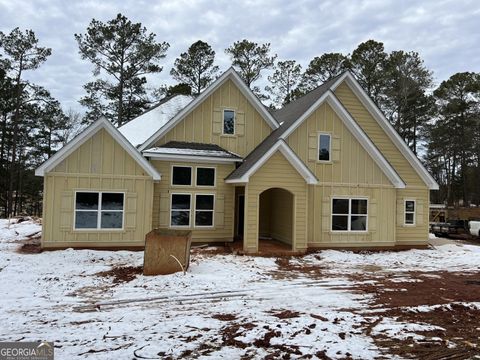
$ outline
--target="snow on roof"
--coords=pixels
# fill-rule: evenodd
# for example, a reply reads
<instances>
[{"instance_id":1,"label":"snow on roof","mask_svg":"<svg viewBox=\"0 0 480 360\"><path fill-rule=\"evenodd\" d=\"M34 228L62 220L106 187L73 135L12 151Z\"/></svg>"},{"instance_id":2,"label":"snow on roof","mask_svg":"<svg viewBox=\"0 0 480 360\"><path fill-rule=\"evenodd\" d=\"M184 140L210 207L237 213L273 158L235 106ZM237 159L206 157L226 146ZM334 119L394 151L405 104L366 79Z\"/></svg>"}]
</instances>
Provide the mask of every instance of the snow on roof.
<instances>
[{"instance_id":1,"label":"snow on roof","mask_svg":"<svg viewBox=\"0 0 480 360\"><path fill-rule=\"evenodd\" d=\"M209 157L228 158L236 159L240 160L241 158L236 155L225 150L216 150L194 149L181 148L161 147L155 147L153 148L147 149L143 151L144 155L148 154L169 155L176 155L199 156Z\"/></svg>"},{"instance_id":2,"label":"snow on roof","mask_svg":"<svg viewBox=\"0 0 480 360\"><path fill-rule=\"evenodd\" d=\"M161 102L144 113L133 119L118 129L123 136L133 145L136 147L142 144L154 133L161 128L181 110L191 102L194 98L193 96L185 95L177 95Z\"/></svg>"}]
</instances>

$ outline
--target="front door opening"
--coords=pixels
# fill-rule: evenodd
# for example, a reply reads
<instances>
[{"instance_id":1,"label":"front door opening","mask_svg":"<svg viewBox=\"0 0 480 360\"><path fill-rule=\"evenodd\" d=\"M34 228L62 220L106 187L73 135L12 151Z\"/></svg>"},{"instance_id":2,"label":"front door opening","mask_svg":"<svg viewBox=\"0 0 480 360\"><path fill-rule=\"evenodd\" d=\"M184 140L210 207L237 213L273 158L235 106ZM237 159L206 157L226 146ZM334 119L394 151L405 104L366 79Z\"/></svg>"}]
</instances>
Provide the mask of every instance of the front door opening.
<instances>
[{"instance_id":1,"label":"front door opening","mask_svg":"<svg viewBox=\"0 0 480 360\"><path fill-rule=\"evenodd\" d=\"M294 229L293 217L294 215L294 195L285 189L277 188L271 188L261 193L259 197L259 209L258 230L259 248L264 244L277 244L291 250L293 249Z\"/></svg>"}]
</instances>

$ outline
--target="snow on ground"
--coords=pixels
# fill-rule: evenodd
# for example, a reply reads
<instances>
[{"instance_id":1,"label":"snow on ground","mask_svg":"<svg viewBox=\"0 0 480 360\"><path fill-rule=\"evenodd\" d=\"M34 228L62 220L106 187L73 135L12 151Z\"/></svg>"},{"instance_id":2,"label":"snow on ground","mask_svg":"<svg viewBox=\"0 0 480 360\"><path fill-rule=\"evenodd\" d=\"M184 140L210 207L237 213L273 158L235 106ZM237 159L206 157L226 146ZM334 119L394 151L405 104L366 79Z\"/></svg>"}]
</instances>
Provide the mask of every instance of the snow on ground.
<instances>
[{"instance_id":1,"label":"snow on ground","mask_svg":"<svg viewBox=\"0 0 480 360\"><path fill-rule=\"evenodd\" d=\"M55 341L57 358L127 359L138 358L220 358L233 359L243 357L259 358L287 353L294 357L313 355L319 357L369 359L385 356L385 349L379 349L371 336L363 331L361 326L372 322L372 312L368 313L371 295L352 291L355 284L348 274L372 271L398 274L394 281L415 281L400 272L420 270L434 271L439 270L463 271L478 270L480 263L476 247L467 246L453 251L446 245L434 250L414 250L401 252L357 253L329 250L291 260L290 265L322 269L322 274L291 271L274 258L225 255L195 252L188 273L151 277L139 275L130 281L115 282L113 278L98 275L113 268L142 265L143 252L75 250L50 251L37 254L25 254L16 252L24 239L39 232L40 226L31 220L12 225L6 220L0 220L0 286L3 291L0 300L0 341L35 340ZM417 333L432 327L425 324L406 324L393 318L386 318L372 328L372 335L378 333L398 339L410 336L421 338Z\"/></svg>"}]
</instances>

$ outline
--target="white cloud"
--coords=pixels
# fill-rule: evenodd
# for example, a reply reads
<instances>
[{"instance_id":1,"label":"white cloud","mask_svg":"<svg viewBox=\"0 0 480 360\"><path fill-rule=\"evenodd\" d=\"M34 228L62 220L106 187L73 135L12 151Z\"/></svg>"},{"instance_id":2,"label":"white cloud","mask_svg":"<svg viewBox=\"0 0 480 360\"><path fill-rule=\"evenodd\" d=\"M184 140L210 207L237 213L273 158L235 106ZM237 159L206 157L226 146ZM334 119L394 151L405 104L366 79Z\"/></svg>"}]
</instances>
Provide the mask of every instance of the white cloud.
<instances>
[{"instance_id":1,"label":"white cloud","mask_svg":"<svg viewBox=\"0 0 480 360\"><path fill-rule=\"evenodd\" d=\"M171 46L163 63L164 72L149 77L152 86L174 83L168 74L176 57L195 41L201 39L210 43L216 52L218 64L224 69L229 68L230 60L223 50L235 41L245 38L258 42L270 42L273 50L283 59L295 59L305 67L313 57L326 52L337 52L350 53L361 42L371 38L384 42L387 51L400 49L418 51L439 82L460 71L480 71L480 55L478 22L480 3L474 0L456 1L398 1L372 0L358 1L336 0L319 1L313 0L222 1L218 0L183 1L136 1L132 0L76 1L47 0L23 1L0 0L0 31L8 32L17 26L23 29L30 28L35 31L42 45L52 47L54 53L41 68L27 75L34 81L46 87L67 107L79 108L78 101L83 94L82 85L91 79L91 64L80 59L73 33L83 33L93 17L106 22L120 12L135 22L141 22L150 31L156 33L158 41L168 41Z\"/></svg>"}]
</instances>

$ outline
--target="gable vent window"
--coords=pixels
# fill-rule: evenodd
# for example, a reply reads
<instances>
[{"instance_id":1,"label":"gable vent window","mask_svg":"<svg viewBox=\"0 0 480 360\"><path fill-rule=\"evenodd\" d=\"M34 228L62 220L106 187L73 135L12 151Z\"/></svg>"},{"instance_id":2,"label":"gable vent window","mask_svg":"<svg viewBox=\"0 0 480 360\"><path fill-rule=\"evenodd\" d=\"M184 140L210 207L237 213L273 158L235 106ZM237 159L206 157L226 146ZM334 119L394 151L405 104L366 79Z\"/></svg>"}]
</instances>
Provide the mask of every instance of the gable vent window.
<instances>
[{"instance_id":1,"label":"gable vent window","mask_svg":"<svg viewBox=\"0 0 480 360\"><path fill-rule=\"evenodd\" d=\"M192 167L173 166L172 171L172 185L184 185L191 186L192 184Z\"/></svg>"},{"instance_id":2,"label":"gable vent window","mask_svg":"<svg viewBox=\"0 0 480 360\"><path fill-rule=\"evenodd\" d=\"M199 186L215 186L215 168L200 167L196 167L196 185Z\"/></svg>"},{"instance_id":3,"label":"gable vent window","mask_svg":"<svg viewBox=\"0 0 480 360\"><path fill-rule=\"evenodd\" d=\"M367 231L368 203L368 199L362 199L334 198L332 201L332 224L331 231L348 231L363 232Z\"/></svg>"},{"instance_id":4,"label":"gable vent window","mask_svg":"<svg viewBox=\"0 0 480 360\"><path fill-rule=\"evenodd\" d=\"M234 135L235 131L235 112L232 110L224 110L223 113L223 134L228 135Z\"/></svg>"},{"instance_id":5,"label":"gable vent window","mask_svg":"<svg viewBox=\"0 0 480 360\"><path fill-rule=\"evenodd\" d=\"M85 230L90 229L123 229L124 198L124 193L94 192L76 192L75 201L75 229Z\"/></svg>"},{"instance_id":6,"label":"gable vent window","mask_svg":"<svg viewBox=\"0 0 480 360\"><path fill-rule=\"evenodd\" d=\"M415 215L416 207L415 200L405 200L405 225L415 225Z\"/></svg>"},{"instance_id":7,"label":"gable vent window","mask_svg":"<svg viewBox=\"0 0 480 360\"><path fill-rule=\"evenodd\" d=\"M331 135L329 134L319 134L319 139L318 160L321 161L330 161L331 159Z\"/></svg>"}]
</instances>

